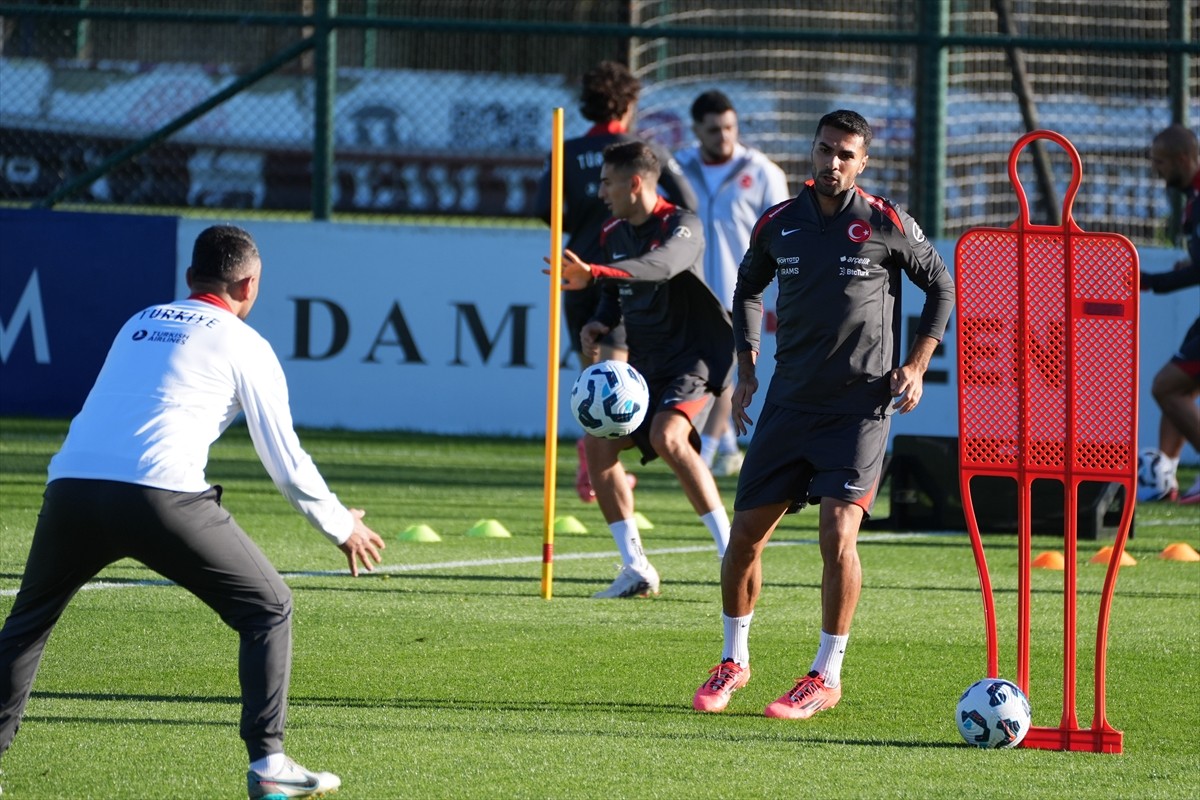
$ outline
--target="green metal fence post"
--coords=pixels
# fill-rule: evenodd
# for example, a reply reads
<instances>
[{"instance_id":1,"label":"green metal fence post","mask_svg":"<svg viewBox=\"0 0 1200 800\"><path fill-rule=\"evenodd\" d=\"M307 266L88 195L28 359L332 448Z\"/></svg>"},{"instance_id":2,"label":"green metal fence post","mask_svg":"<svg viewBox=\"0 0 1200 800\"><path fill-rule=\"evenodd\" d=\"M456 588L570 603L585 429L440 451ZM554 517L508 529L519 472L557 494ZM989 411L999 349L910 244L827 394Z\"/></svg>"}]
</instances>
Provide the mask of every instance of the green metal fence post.
<instances>
[{"instance_id":1,"label":"green metal fence post","mask_svg":"<svg viewBox=\"0 0 1200 800\"><path fill-rule=\"evenodd\" d=\"M81 17L76 23L75 30L75 35L74 58L81 60L88 58L88 44L90 32L90 20L85 17ZM78 6L82 10L86 10L90 5L90 0L79 0Z\"/></svg>"},{"instance_id":2,"label":"green metal fence post","mask_svg":"<svg viewBox=\"0 0 1200 800\"><path fill-rule=\"evenodd\" d=\"M949 0L922 0L920 12L920 37L917 54L918 72L914 126L915 140L916 179L913 183L913 213L931 239L942 237L944 228L943 202L946 166L946 88L948 73L948 55L943 38L949 34Z\"/></svg>"},{"instance_id":3,"label":"green metal fence post","mask_svg":"<svg viewBox=\"0 0 1200 800\"><path fill-rule=\"evenodd\" d=\"M366 28L364 32L363 57L362 67L373 70L377 65L378 29L374 28ZM367 0L365 10L366 18L378 18L378 0Z\"/></svg>"},{"instance_id":4,"label":"green metal fence post","mask_svg":"<svg viewBox=\"0 0 1200 800\"><path fill-rule=\"evenodd\" d=\"M312 213L315 220L328 220L332 214L332 182L334 174L334 159L333 112L336 89L336 28L332 22L337 12L337 0L318 0L315 4L314 27L315 48L314 65L314 136L312 162Z\"/></svg>"},{"instance_id":5,"label":"green metal fence post","mask_svg":"<svg viewBox=\"0 0 1200 800\"><path fill-rule=\"evenodd\" d=\"M1172 121L1187 126L1189 122L1188 106L1189 94L1188 88L1189 56L1185 49L1171 51L1169 58L1169 74L1171 115ZM1169 38L1184 43L1191 41L1191 13L1190 4L1183 2L1171 3L1169 14Z\"/></svg>"},{"instance_id":6,"label":"green metal fence post","mask_svg":"<svg viewBox=\"0 0 1200 800\"><path fill-rule=\"evenodd\" d=\"M1189 98L1189 54L1182 49L1171 53L1168 57L1168 70L1171 122L1189 126L1188 102ZM1170 38L1183 42L1190 41L1191 16L1189 2L1176 2L1171 4L1169 15ZM1169 196L1171 210L1168 222L1168 236L1173 238L1177 235L1182 217L1183 196L1179 193L1171 192Z\"/></svg>"}]
</instances>

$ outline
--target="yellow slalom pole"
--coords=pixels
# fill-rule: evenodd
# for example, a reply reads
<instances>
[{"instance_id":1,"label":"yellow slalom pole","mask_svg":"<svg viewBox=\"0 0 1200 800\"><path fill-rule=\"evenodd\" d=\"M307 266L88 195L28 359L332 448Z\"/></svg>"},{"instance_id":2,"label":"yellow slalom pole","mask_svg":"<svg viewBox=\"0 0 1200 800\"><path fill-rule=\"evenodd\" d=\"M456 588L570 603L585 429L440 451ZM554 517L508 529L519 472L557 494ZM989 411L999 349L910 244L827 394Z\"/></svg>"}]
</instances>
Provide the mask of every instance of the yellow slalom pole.
<instances>
[{"instance_id":1,"label":"yellow slalom pole","mask_svg":"<svg viewBox=\"0 0 1200 800\"><path fill-rule=\"evenodd\" d=\"M559 107L553 110L552 125L550 226L550 295L548 328L547 389L545 447L543 521L544 531L541 588L541 597L547 600L552 598L554 529L556 484L560 340L561 323L560 318L562 271L563 138L563 109Z\"/></svg>"}]
</instances>

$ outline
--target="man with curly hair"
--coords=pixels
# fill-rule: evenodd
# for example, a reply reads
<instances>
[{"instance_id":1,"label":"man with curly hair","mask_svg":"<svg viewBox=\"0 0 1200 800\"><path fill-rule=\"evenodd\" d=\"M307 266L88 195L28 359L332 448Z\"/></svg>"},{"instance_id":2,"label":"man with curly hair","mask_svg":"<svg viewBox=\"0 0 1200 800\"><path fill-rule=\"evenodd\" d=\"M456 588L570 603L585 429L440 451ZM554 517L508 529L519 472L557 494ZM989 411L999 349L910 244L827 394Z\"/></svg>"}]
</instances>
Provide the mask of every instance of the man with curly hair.
<instances>
[{"instance_id":1,"label":"man with curly hair","mask_svg":"<svg viewBox=\"0 0 1200 800\"><path fill-rule=\"evenodd\" d=\"M585 262L601 262L604 256L600 241L601 228L609 217L609 211L598 195L604 149L613 143L638 140L630 132L641 87L639 80L621 63L603 60L583 76L579 107L581 115L594 125L582 136L564 142L563 223L567 247ZM594 284L584 290L563 293L563 307L572 351L578 355L581 367L594 362L584 357L579 332L596 311L600 298L599 288ZM669 203L689 209L696 209L696 196L675 159L663 148L651 145L662 168L658 183L659 192ZM624 326L617 325L601 338L598 359L628 360ZM583 456L581 439L579 443L580 460L575 487L584 502L593 502L595 498ZM550 177L548 169L540 181L536 202L537 213L546 223L550 221Z\"/></svg>"},{"instance_id":2,"label":"man with curly hair","mask_svg":"<svg viewBox=\"0 0 1200 800\"><path fill-rule=\"evenodd\" d=\"M600 338L621 323L627 328L630 364L644 375L650 394L649 411L639 429L616 440L585 436L585 456L596 487L598 504L620 553L623 566L611 586L592 595L600 600L658 595L660 577L645 555L633 500L619 456L622 451L637 447L644 465L660 457L675 474L690 504L715 541L718 555L723 555L729 536L729 521L713 476L701 459L698 428L713 397L728 389L734 357L729 315L703 279L704 234L698 216L665 200L655 191L661 165L648 143L634 141L612 144L604 150L600 195L612 215L601 231L602 257L589 264L568 248L564 251L563 288L578 292L599 284L601 297L595 313L580 332L584 355L595 355Z\"/></svg>"}]
</instances>

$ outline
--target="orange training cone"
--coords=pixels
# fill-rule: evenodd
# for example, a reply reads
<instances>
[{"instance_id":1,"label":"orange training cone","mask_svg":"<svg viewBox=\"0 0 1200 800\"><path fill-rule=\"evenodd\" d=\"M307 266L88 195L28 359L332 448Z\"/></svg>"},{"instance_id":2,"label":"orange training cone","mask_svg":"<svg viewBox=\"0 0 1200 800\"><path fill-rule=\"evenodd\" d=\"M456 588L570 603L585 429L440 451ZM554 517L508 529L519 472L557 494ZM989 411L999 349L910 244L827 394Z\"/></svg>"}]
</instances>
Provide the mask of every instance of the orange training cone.
<instances>
[{"instance_id":1,"label":"orange training cone","mask_svg":"<svg viewBox=\"0 0 1200 800\"><path fill-rule=\"evenodd\" d=\"M1055 570L1064 570L1065 566L1064 558L1061 553L1054 551L1048 551L1040 554L1034 559L1031 566L1037 568Z\"/></svg>"},{"instance_id":2,"label":"orange training cone","mask_svg":"<svg viewBox=\"0 0 1200 800\"><path fill-rule=\"evenodd\" d=\"M1110 562L1114 552L1112 546L1104 546L1089 560L1089 563L1096 564L1106 564ZM1127 551L1122 551L1120 562L1120 566L1132 566L1138 563Z\"/></svg>"},{"instance_id":3,"label":"orange training cone","mask_svg":"<svg viewBox=\"0 0 1200 800\"><path fill-rule=\"evenodd\" d=\"M1169 560L1191 562L1200 561L1200 553L1188 543L1184 542L1178 542L1171 544L1160 553L1159 558Z\"/></svg>"}]
</instances>

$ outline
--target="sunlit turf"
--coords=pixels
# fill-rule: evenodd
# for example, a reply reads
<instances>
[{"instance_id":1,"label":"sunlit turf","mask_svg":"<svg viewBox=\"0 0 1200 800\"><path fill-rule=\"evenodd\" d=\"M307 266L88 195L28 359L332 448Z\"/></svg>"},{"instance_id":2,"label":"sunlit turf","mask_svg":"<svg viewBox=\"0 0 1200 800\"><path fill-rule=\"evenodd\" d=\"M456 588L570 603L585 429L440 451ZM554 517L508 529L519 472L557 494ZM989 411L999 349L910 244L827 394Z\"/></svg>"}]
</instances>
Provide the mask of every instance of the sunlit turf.
<instances>
[{"instance_id":1,"label":"sunlit turf","mask_svg":"<svg viewBox=\"0 0 1200 800\"><path fill-rule=\"evenodd\" d=\"M396 433L302 432L302 439L334 489L388 540L384 564L375 574L352 580L342 556L285 504L259 464L244 430L234 428L214 449L208 479L225 487L225 504L281 570L295 593L295 652L287 747L303 764L340 773L345 783L338 798L445 798L1092 797L1180 798L1200 795L1200 749L1192 729L1200 713L1200 564L1163 561L1157 555L1173 541L1200 547L1200 507L1142 504L1128 549L1139 564L1121 569L1110 623L1106 717L1125 736L1122 755L1035 751L977 751L961 743L951 718L960 691L985 673L983 617L975 568L965 533L866 530L860 548L866 581L843 672L845 695L839 707L802 724L765 719L761 709L808 669L817 641L820 565L811 510L785 520L764 558L764 584L751 639L754 677L722 716L692 712L690 697L721 653L717 562L710 539L662 463L638 467L638 509L655 525L643 539L663 579L663 595L654 601L592 601L589 596L612 578L618 558L598 510L573 495L574 446L564 441L559 458L556 514L577 516L589 532L556 536L552 600L540 598L543 503L543 443L537 440L458 438ZM74 599L49 642L20 735L2 762L4 796L36 798L242 797L245 754L237 735L236 637L197 600L132 561L113 565ZM65 422L3 419L0 427L0 613L12 605L39 506L46 464L65 432ZM1054 726L1062 713L1062 572L1034 572L1031 697L1035 724ZM1092 718L1092 640L1104 567L1087 563L1103 542L1079 542L1079 722ZM1001 673L1014 672L1016 537L996 534L986 540L1001 626ZM468 538L465 531L483 517L501 521L512 538ZM433 544L401 542L396 534L415 523L429 524L443 539ZM1035 550L1062 550L1061 538L1035 537ZM732 506L734 479L720 479L726 506Z\"/></svg>"}]
</instances>

